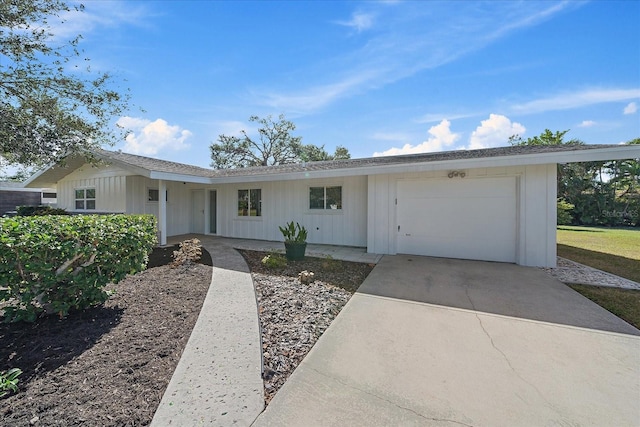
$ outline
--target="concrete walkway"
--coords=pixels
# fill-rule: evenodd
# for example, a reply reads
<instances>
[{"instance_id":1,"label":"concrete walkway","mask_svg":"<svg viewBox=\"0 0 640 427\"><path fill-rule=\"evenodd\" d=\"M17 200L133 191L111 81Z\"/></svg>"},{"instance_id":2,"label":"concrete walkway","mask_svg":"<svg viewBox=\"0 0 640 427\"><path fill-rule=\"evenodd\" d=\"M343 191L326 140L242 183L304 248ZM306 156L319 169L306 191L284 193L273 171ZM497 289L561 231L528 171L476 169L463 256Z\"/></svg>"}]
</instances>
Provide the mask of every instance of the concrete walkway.
<instances>
[{"instance_id":1,"label":"concrete walkway","mask_svg":"<svg viewBox=\"0 0 640 427\"><path fill-rule=\"evenodd\" d=\"M201 311L178 365L152 421L153 427L206 425L211 426L249 426L264 409L261 338L255 293L252 279L245 261L234 248L261 251L283 251L283 243L279 242L224 238L216 236L194 235L171 236L167 244L175 244L187 239L198 238L204 247L211 255L214 266L211 283ZM374 254L367 254L364 248L309 244L306 255L323 257L328 256L340 260L374 263L383 256Z\"/></svg>"},{"instance_id":2,"label":"concrete walkway","mask_svg":"<svg viewBox=\"0 0 640 427\"><path fill-rule=\"evenodd\" d=\"M506 264L409 256L385 256L336 318L257 420L252 426L516 426L559 425L640 426L640 331L580 295L539 269Z\"/></svg>"},{"instance_id":3,"label":"concrete walkway","mask_svg":"<svg viewBox=\"0 0 640 427\"><path fill-rule=\"evenodd\" d=\"M242 256L231 247L212 237L198 235L204 248L210 252L214 265L211 284L198 319L176 369L154 417L151 425L156 427L171 426L249 426L264 408L260 330L254 288L248 268ZM191 236L179 236L177 242Z\"/></svg>"}]
</instances>

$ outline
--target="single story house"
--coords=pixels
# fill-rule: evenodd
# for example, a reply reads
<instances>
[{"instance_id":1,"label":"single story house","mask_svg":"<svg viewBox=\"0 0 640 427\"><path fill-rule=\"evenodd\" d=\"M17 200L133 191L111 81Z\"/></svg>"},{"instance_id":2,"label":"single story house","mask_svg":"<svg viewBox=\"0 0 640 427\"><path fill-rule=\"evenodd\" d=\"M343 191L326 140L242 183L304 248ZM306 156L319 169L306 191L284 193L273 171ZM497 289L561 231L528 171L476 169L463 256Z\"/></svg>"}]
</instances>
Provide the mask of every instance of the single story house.
<instances>
[{"instance_id":1,"label":"single story house","mask_svg":"<svg viewBox=\"0 0 640 427\"><path fill-rule=\"evenodd\" d=\"M55 190L48 188L24 188L24 183L20 182L6 181L0 181L0 216L7 214L11 214L15 212L19 206L36 206L43 205L54 206L57 203Z\"/></svg>"},{"instance_id":2,"label":"single story house","mask_svg":"<svg viewBox=\"0 0 640 427\"><path fill-rule=\"evenodd\" d=\"M27 187L56 187L58 206L74 212L95 213L144 213L157 215L160 244L166 244L167 236L191 233L220 235L226 237L282 241L278 227L293 219L308 228L308 243L366 247L369 253L388 254L399 253L515 263L527 266L556 266L556 221L557 167L559 163L640 158L640 145L565 145L560 146L522 146L306 163L261 167L215 170L118 152L99 150L94 153L103 163L98 166L89 164L81 157L69 157L64 166L54 165L36 174L27 181Z\"/></svg>"}]
</instances>

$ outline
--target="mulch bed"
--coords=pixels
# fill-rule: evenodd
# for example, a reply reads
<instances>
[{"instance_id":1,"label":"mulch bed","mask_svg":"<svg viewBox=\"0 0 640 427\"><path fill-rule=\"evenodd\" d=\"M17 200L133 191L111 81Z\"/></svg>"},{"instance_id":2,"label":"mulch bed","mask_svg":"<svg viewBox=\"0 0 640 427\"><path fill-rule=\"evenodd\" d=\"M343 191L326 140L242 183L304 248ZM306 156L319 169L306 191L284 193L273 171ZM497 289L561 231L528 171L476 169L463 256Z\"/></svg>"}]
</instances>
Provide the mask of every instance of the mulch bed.
<instances>
[{"instance_id":1,"label":"mulch bed","mask_svg":"<svg viewBox=\"0 0 640 427\"><path fill-rule=\"evenodd\" d=\"M140 426L149 424L179 360L199 313L211 280L211 258L205 250L200 263L186 267L171 268L167 266L155 267L171 261L174 247L156 249L150 258L149 269L108 287L117 291L103 306L72 313L63 320L51 315L32 323L0 324L0 372L16 366L24 371L19 378L19 392L0 399L0 425L8 426Z\"/></svg>"},{"instance_id":2,"label":"mulch bed","mask_svg":"<svg viewBox=\"0 0 640 427\"><path fill-rule=\"evenodd\" d=\"M0 426L144 426L150 423L195 324L211 280L211 256L203 249L200 264L175 268L167 266L176 247L154 249L147 270L108 287L117 291L103 306L70 314L64 320L51 315L32 323L0 324L0 372L17 366L24 371L19 380L19 391L0 399ZM289 263L282 269L269 269L260 262L266 253L240 250L251 270L258 301L263 343L265 399L268 403L369 273L374 265L348 262L324 258L311 258ZM303 270L314 271L315 279L312 284L301 285L297 274Z\"/></svg>"}]
</instances>

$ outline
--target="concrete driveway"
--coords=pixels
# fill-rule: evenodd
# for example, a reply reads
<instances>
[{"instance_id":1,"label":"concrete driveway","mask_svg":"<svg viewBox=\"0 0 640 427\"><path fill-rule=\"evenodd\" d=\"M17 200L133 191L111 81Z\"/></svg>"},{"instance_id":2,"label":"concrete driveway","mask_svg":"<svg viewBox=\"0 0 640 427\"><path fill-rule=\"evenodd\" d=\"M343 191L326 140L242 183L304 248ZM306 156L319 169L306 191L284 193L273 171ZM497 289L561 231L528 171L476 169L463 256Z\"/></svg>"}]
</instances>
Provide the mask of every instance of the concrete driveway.
<instances>
[{"instance_id":1,"label":"concrete driveway","mask_svg":"<svg viewBox=\"0 0 640 427\"><path fill-rule=\"evenodd\" d=\"M266 409L253 426L530 426L557 425L640 426L640 332L538 269L505 264L409 256L385 256Z\"/></svg>"}]
</instances>

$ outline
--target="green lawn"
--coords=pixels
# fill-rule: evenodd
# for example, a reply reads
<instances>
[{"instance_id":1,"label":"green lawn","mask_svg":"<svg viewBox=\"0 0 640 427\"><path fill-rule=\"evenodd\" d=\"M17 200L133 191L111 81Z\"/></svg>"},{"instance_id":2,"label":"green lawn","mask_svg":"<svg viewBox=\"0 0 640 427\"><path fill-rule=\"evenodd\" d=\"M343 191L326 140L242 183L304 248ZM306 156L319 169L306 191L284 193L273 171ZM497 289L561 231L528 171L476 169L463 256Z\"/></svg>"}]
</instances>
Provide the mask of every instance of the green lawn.
<instances>
[{"instance_id":1,"label":"green lawn","mask_svg":"<svg viewBox=\"0 0 640 427\"><path fill-rule=\"evenodd\" d=\"M640 329L640 291L636 290L605 287L601 287L586 285L577 285L571 284L570 287L596 303L639 329Z\"/></svg>"},{"instance_id":2,"label":"green lawn","mask_svg":"<svg viewBox=\"0 0 640 427\"><path fill-rule=\"evenodd\" d=\"M559 226L557 232L558 256L572 260L640 283L640 229L601 228L593 227Z\"/></svg>"},{"instance_id":3,"label":"green lawn","mask_svg":"<svg viewBox=\"0 0 640 427\"><path fill-rule=\"evenodd\" d=\"M640 283L640 229L624 229L564 226L560 226L557 231L558 255L571 260L636 281ZM579 285L570 285L573 289L640 329L640 291L614 288Z\"/></svg>"}]
</instances>

